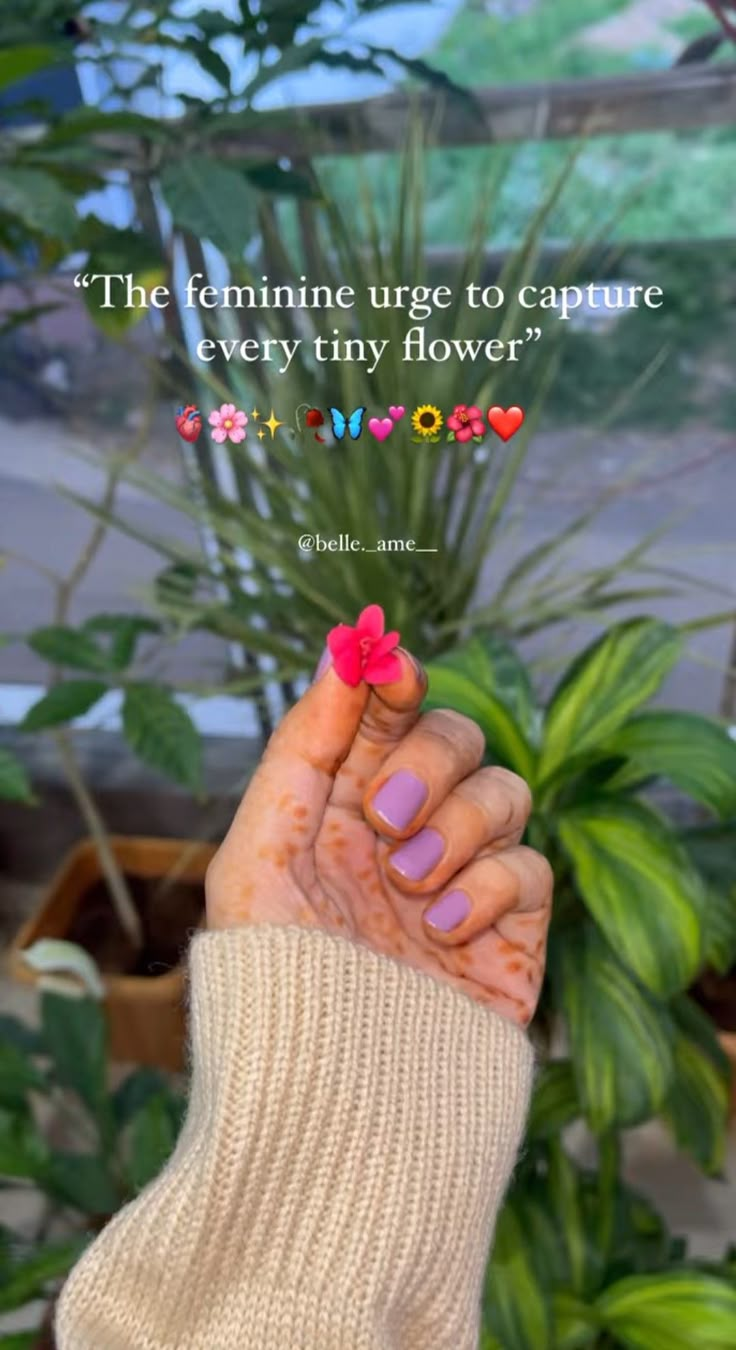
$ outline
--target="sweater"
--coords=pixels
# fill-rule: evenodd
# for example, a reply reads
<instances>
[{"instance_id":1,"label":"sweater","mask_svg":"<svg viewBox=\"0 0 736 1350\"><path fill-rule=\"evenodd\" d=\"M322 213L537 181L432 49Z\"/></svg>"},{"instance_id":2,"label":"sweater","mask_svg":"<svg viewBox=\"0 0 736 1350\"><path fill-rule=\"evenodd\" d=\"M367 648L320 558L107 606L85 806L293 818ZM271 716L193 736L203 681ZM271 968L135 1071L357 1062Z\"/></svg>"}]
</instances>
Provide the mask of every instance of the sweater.
<instances>
[{"instance_id":1,"label":"sweater","mask_svg":"<svg viewBox=\"0 0 736 1350\"><path fill-rule=\"evenodd\" d=\"M519 1146L531 1087L533 1055L525 1032L447 984L354 942L315 929L258 925L195 936L190 951L191 1086L187 1115L176 1149L161 1174L111 1220L73 1269L59 1300L56 1328L59 1350L470 1350L478 1345L483 1277L496 1216Z\"/></svg>"}]
</instances>

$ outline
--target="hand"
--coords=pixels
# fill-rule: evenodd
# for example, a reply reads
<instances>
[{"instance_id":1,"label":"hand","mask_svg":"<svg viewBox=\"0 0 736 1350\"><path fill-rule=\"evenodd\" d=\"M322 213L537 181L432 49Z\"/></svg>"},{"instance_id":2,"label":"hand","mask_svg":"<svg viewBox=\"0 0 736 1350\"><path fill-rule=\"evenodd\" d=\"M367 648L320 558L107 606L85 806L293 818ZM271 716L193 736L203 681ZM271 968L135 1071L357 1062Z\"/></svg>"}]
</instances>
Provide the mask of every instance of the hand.
<instances>
[{"instance_id":1,"label":"hand","mask_svg":"<svg viewBox=\"0 0 736 1350\"><path fill-rule=\"evenodd\" d=\"M329 667L283 720L273 736L206 877L208 926L219 929L250 923L310 925L351 938L448 982L524 1026L532 1017L541 988L552 891L552 872L544 857L520 844L532 803L525 781L506 769L481 766L485 738L474 721L448 709L419 715L427 681L409 654L400 651L402 678L379 688L346 686Z\"/></svg>"}]
</instances>

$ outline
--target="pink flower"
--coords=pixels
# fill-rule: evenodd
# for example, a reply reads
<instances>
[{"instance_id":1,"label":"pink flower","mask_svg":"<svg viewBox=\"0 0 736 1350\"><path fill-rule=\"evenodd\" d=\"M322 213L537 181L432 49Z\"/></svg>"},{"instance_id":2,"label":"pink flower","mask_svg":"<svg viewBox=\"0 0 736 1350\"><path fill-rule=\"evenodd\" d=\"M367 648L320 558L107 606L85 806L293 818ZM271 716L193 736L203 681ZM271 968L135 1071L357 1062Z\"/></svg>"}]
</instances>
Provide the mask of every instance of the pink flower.
<instances>
[{"instance_id":1,"label":"pink flower","mask_svg":"<svg viewBox=\"0 0 736 1350\"><path fill-rule=\"evenodd\" d=\"M244 411L237 409L234 404L224 404L219 409L211 412L208 419L209 423L213 428L212 435L213 440L218 443L224 443L227 439L236 444L242 442L245 438L248 419Z\"/></svg>"},{"instance_id":2,"label":"pink flower","mask_svg":"<svg viewBox=\"0 0 736 1350\"><path fill-rule=\"evenodd\" d=\"M452 415L447 418L447 427L454 432L456 441L461 442L468 442L472 437L485 435L485 426L482 412L477 406L457 405L454 409Z\"/></svg>"},{"instance_id":3,"label":"pink flower","mask_svg":"<svg viewBox=\"0 0 736 1350\"><path fill-rule=\"evenodd\" d=\"M395 651L401 635L396 631L384 632L385 620L381 606L375 604L367 607L360 614L355 627L340 624L331 630L327 637L327 645L332 657L333 667L339 678L349 685L355 687L363 680L370 685L386 684L397 681L401 675L401 662Z\"/></svg>"}]
</instances>

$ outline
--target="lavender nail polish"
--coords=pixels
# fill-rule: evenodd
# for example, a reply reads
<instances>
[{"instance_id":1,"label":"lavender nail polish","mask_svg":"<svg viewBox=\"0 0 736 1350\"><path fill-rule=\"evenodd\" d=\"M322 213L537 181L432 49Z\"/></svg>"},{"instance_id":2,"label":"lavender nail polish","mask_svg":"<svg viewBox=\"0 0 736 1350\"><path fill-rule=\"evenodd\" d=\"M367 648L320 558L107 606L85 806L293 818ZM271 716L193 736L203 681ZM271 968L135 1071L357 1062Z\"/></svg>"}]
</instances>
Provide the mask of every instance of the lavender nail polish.
<instances>
[{"instance_id":1,"label":"lavender nail polish","mask_svg":"<svg viewBox=\"0 0 736 1350\"><path fill-rule=\"evenodd\" d=\"M449 932L455 929L467 918L471 911L471 904L468 896L463 890L455 890L447 893L428 909L424 916L425 922L430 926L442 932Z\"/></svg>"},{"instance_id":2,"label":"lavender nail polish","mask_svg":"<svg viewBox=\"0 0 736 1350\"><path fill-rule=\"evenodd\" d=\"M382 786L373 798L372 805L374 812L379 816L393 829L402 830L408 827L426 801L428 790L426 784L414 774L404 769L393 774Z\"/></svg>"},{"instance_id":3,"label":"lavender nail polish","mask_svg":"<svg viewBox=\"0 0 736 1350\"><path fill-rule=\"evenodd\" d=\"M391 867L409 880L420 880L429 874L442 857L445 847L444 839L437 831L430 828L425 828L409 840L391 856Z\"/></svg>"}]
</instances>

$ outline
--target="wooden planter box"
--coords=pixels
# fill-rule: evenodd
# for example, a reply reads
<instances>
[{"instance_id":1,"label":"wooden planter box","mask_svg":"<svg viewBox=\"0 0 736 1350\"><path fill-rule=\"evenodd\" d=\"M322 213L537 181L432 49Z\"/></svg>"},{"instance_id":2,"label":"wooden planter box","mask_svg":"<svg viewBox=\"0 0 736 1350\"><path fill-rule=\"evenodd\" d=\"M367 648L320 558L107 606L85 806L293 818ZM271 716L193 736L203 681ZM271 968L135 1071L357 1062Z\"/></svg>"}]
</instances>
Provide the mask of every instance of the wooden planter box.
<instances>
[{"instance_id":1,"label":"wooden planter box","mask_svg":"<svg viewBox=\"0 0 736 1350\"><path fill-rule=\"evenodd\" d=\"M105 1004L109 1028L111 1058L116 1061L149 1065L175 1071L183 1069L185 1054L184 971L182 965L156 976L102 974L106 992ZM37 985L39 977L22 959L22 951L41 938L66 939L84 893L102 876L94 844L84 839L67 854L35 913L20 929L10 947L10 967L16 980ZM126 875L162 879L187 855L176 878L184 882L203 884L207 867L216 850L214 845L181 840L112 836L111 843L116 857Z\"/></svg>"}]
</instances>

